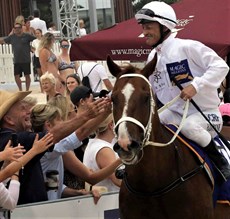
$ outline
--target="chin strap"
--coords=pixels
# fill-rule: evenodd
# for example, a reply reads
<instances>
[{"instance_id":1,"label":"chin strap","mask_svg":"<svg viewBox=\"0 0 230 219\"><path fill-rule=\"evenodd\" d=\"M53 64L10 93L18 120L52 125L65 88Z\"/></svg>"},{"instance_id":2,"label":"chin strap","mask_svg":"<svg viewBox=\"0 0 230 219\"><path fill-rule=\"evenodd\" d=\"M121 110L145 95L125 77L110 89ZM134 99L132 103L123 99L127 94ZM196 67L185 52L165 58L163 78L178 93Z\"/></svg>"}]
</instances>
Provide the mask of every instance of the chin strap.
<instances>
[{"instance_id":1,"label":"chin strap","mask_svg":"<svg viewBox=\"0 0 230 219\"><path fill-rule=\"evenodd\" d=\"M160 33L161 37L157 43L153 45L152 46L153 50L155 48L164 41L165 37L171 32L170 29L167 29L165 32L163 31L164 27L163 25L159 24L160 26Z\"/></svg>"}]
</instances>

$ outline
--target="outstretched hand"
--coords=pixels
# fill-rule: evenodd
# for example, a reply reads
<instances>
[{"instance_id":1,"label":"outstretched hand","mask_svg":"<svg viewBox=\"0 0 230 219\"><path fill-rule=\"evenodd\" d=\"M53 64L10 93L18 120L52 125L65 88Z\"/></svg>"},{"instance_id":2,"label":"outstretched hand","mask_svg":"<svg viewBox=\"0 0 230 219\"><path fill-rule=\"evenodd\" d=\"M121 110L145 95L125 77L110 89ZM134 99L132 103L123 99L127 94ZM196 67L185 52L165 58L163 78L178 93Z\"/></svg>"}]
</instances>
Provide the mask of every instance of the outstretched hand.
<instances>
[{"instance_id":1,"label":"outstretched hand","mask_svg":"<svg viewBox=\"0 0 230 219\"><path fill-rule=\"evenodd\" d=\"M33 145L32 149L35 150L36 154L37 154L41 153L45 151L51 146L54 144L53 141L53 135L51 133L47 133L44 137L39 140L38 139L38 138L39 137L37 133L33 144Z\"/></svg>"},{"instance_id":2,"label":"outstretched hand","mask_svg":"<svg viewBox=\"0 0 230 219\"><path fill-rule=\"evenodd\" d=\"M11 141L10 139L5 147L4 151L0 152L0 159L6 161L17 161L17 159L21 157L26 150L25 151L24 147L19 144L18 145L17 147L11 147Z\"/></svg>"},{"instance_id":3,"label":"outstretched hand","mask_svg":"<svg viewBox=\"0 0 230 219\"><path fill-rule=\"evenodd\" d=\"M94 204L97 204L101 196L101 195L98 189L94 188L93 187L92 191L87 191L84 189L80 190L82 195L87 195L91 194L93 196L94 200Z\"/></svg>"},{"instance_id":4,"label":"outstretched hand","mask_svg":"<svg viewBox=\"0 0 230 219\"><path fill-rule=\"evenodd\" d=\"M111 110L111 100L108 98L99 98L93 102L89 103L88 104L87 112L89 119L96 117L97 115L106 111L109 109Z\"/></svg>"},{"instance_id":5,"label":"outstretched hand","mask_svg":"<svg viewBox=\"0 0 230 219\"><path fill-rule=\"evenodd\" d=\"M97 204L101 196L100 192L98 192L100 191L96 189L92 189L91 193L92 193L94 199L94 203Z\"/></svg>"}]
</instances>

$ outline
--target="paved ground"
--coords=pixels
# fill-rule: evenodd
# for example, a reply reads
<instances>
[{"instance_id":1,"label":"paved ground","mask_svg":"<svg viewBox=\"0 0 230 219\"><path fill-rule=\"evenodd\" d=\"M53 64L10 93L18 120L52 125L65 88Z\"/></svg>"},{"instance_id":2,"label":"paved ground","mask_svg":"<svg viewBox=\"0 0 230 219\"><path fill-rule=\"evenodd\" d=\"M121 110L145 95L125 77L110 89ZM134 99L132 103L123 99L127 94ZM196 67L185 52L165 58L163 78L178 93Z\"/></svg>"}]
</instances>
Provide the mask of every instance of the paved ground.
<instances>
[{"instance_id":1,"label":"paved ground","mask_svg":"<svg viewBox=\"0 0 230 219\"><path fill-rule=\"evenodd\" d=\"M32 90L32 93L29 95L36 97L38 101L38 103L44 103L46 102L46 98L45 94L41 93L40 91L40 87L39 82L32 82L31 85L30 90ZM0 84L0 89L9 91L10 92L14 92L18 91L17 85L14 83L10 83L12 84L6 83L8 84ZM23 90L25 90L25 85L23 82Z\"/></svg>"}]
</instances>

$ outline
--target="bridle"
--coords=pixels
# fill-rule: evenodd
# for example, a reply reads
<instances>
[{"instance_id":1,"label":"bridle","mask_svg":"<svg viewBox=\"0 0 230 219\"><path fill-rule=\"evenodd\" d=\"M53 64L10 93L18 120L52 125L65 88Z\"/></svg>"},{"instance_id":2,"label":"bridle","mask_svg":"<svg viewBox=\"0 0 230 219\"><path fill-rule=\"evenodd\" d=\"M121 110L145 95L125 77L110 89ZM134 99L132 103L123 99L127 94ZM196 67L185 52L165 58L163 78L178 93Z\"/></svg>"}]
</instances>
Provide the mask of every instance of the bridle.
<instances>
[{"instance_id":1,"label":"bridle","mask_svg":"<svg viewBox=\"0 0 230 219\"><path fill-rule=\"evenodd\" d=\"M148 145L162 147L170 145L175 140L184 124L184 121L187 115L189 104L189 100L186 101L184 112L181 123L170 141L164 144L164 143L149 141L150 135L152 128L152 117L154 113L155 102L153 98L153 93L152 88L150 83L145 76L144 76L140 74L132 73L130 74L125 74L121 76L118 80L122 78L129 77L137 77L141 78L145 80L149 86L150 92L150 113L148 121L146 126L144 126L141 122L134 118L129 116L124 116L119 119L115 124L114 130L123 122L131 122L135 124L141 128L143 130L144 134L144 138L142 142L141 143L141 149L142 151L143 147L148 146ZM164 187L159 189L152 192L145 192L139 191L133 188L129 183L127 177L127 172L124 172L123 179L125 185L128 191L133 194L137 196L144 197L158 197L166 194L179 186L191 178L197 175L204 167L206 162L204 161L197 167L196 167L187 173L181 176ZM167 108L180 98L179 95L178 96L158 110L158 113L162 112L163 110Z\"/></svg>"},{"instance_id":2,"label":"bridle","mask_svg":"<svg viewBox=\"0 0 230 219\"><path fill-rule=\"evenodd\" d=\"M141 151L145 146L152 145L150 146L164 147L169 145L175 140L184 124L184 121L187 115L188 111L189 104L189 100L186 101L185 106L184 113L182 117L181 123L178 128L174 135L170 141L166 143L162 143L150 141L149 140L152 128L152 117L154 113L155 102L153 98L153 94L152 87L150 83L146 77L140 74L132 73L128 74L125 74L119 77L117 80L127 77L136 77L141 78L146 81L149 87L150 93L150 112L148 121L146 126L145 126L139 121L135 118L128 116L124 116L122 117L115 123L114 130L117 130L117 127L123 122L131 122L135 124L142 129L144 134L144 138L140 145L141 147ZM178 94L175 98L158 110L158 114L167 108L180 98Z\"/></svg>"},{"instance_id":3,"label":"bridle","mask_svg":"<svg viewBox=\"0 0 230 219\"><path fill-rule=\"evenodd\" d=\"M153 98L153 94L150 82L148 81L146 77L140 74L132 73L130 74L125 74L121 76L118 80L122 78L129 77L137 77L141 78L146 81L149 86L150 94L150 112L148 121L146 126L144 126L141 122L134 118L129 116L124 116L122 117L115 123L114 130L123 122L131 122L135 124L140 127L143 131L144 135L144 138L142 142L141 143L141 147L144 147L149 140L152 128L152 117L154 113L155 102Z\"/></svg>"}]
</instances>

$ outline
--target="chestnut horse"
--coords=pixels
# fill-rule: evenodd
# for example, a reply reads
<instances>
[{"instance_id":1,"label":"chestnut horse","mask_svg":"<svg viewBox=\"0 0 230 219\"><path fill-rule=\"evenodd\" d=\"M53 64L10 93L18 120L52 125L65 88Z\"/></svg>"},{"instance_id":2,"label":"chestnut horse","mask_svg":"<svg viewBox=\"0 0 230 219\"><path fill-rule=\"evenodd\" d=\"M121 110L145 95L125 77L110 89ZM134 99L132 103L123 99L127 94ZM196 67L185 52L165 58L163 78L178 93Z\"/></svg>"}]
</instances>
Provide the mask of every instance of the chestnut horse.
<instances>
[{"instance_id":1,"label":"chestnut horse","mask_svg":"<svg viewBox=\"0 0 230 219\"><path fill-rule=\"evenodd\" d=\"M151 86L147 79L154 70L156 63L156 57L141 70L136 68L131 65L125 67L121 67L114 63L112 59L108 56L107 61L108 67L112 75L116 77L116 81L111 96L115 126L115 130L118 140L114 147L114 149L119 155L125 165L125 172L119 195L119 201L120 217L123 219L230 219L230 206L217 204L214 209L211 183L203 169L203 164L199 163L189 149L181 141L176 138L172 143L164 147L158 147L156 142L163 143L167 143L172 139L173 135L160 123L154 97Z\"/></svg>"}]
</instances>

